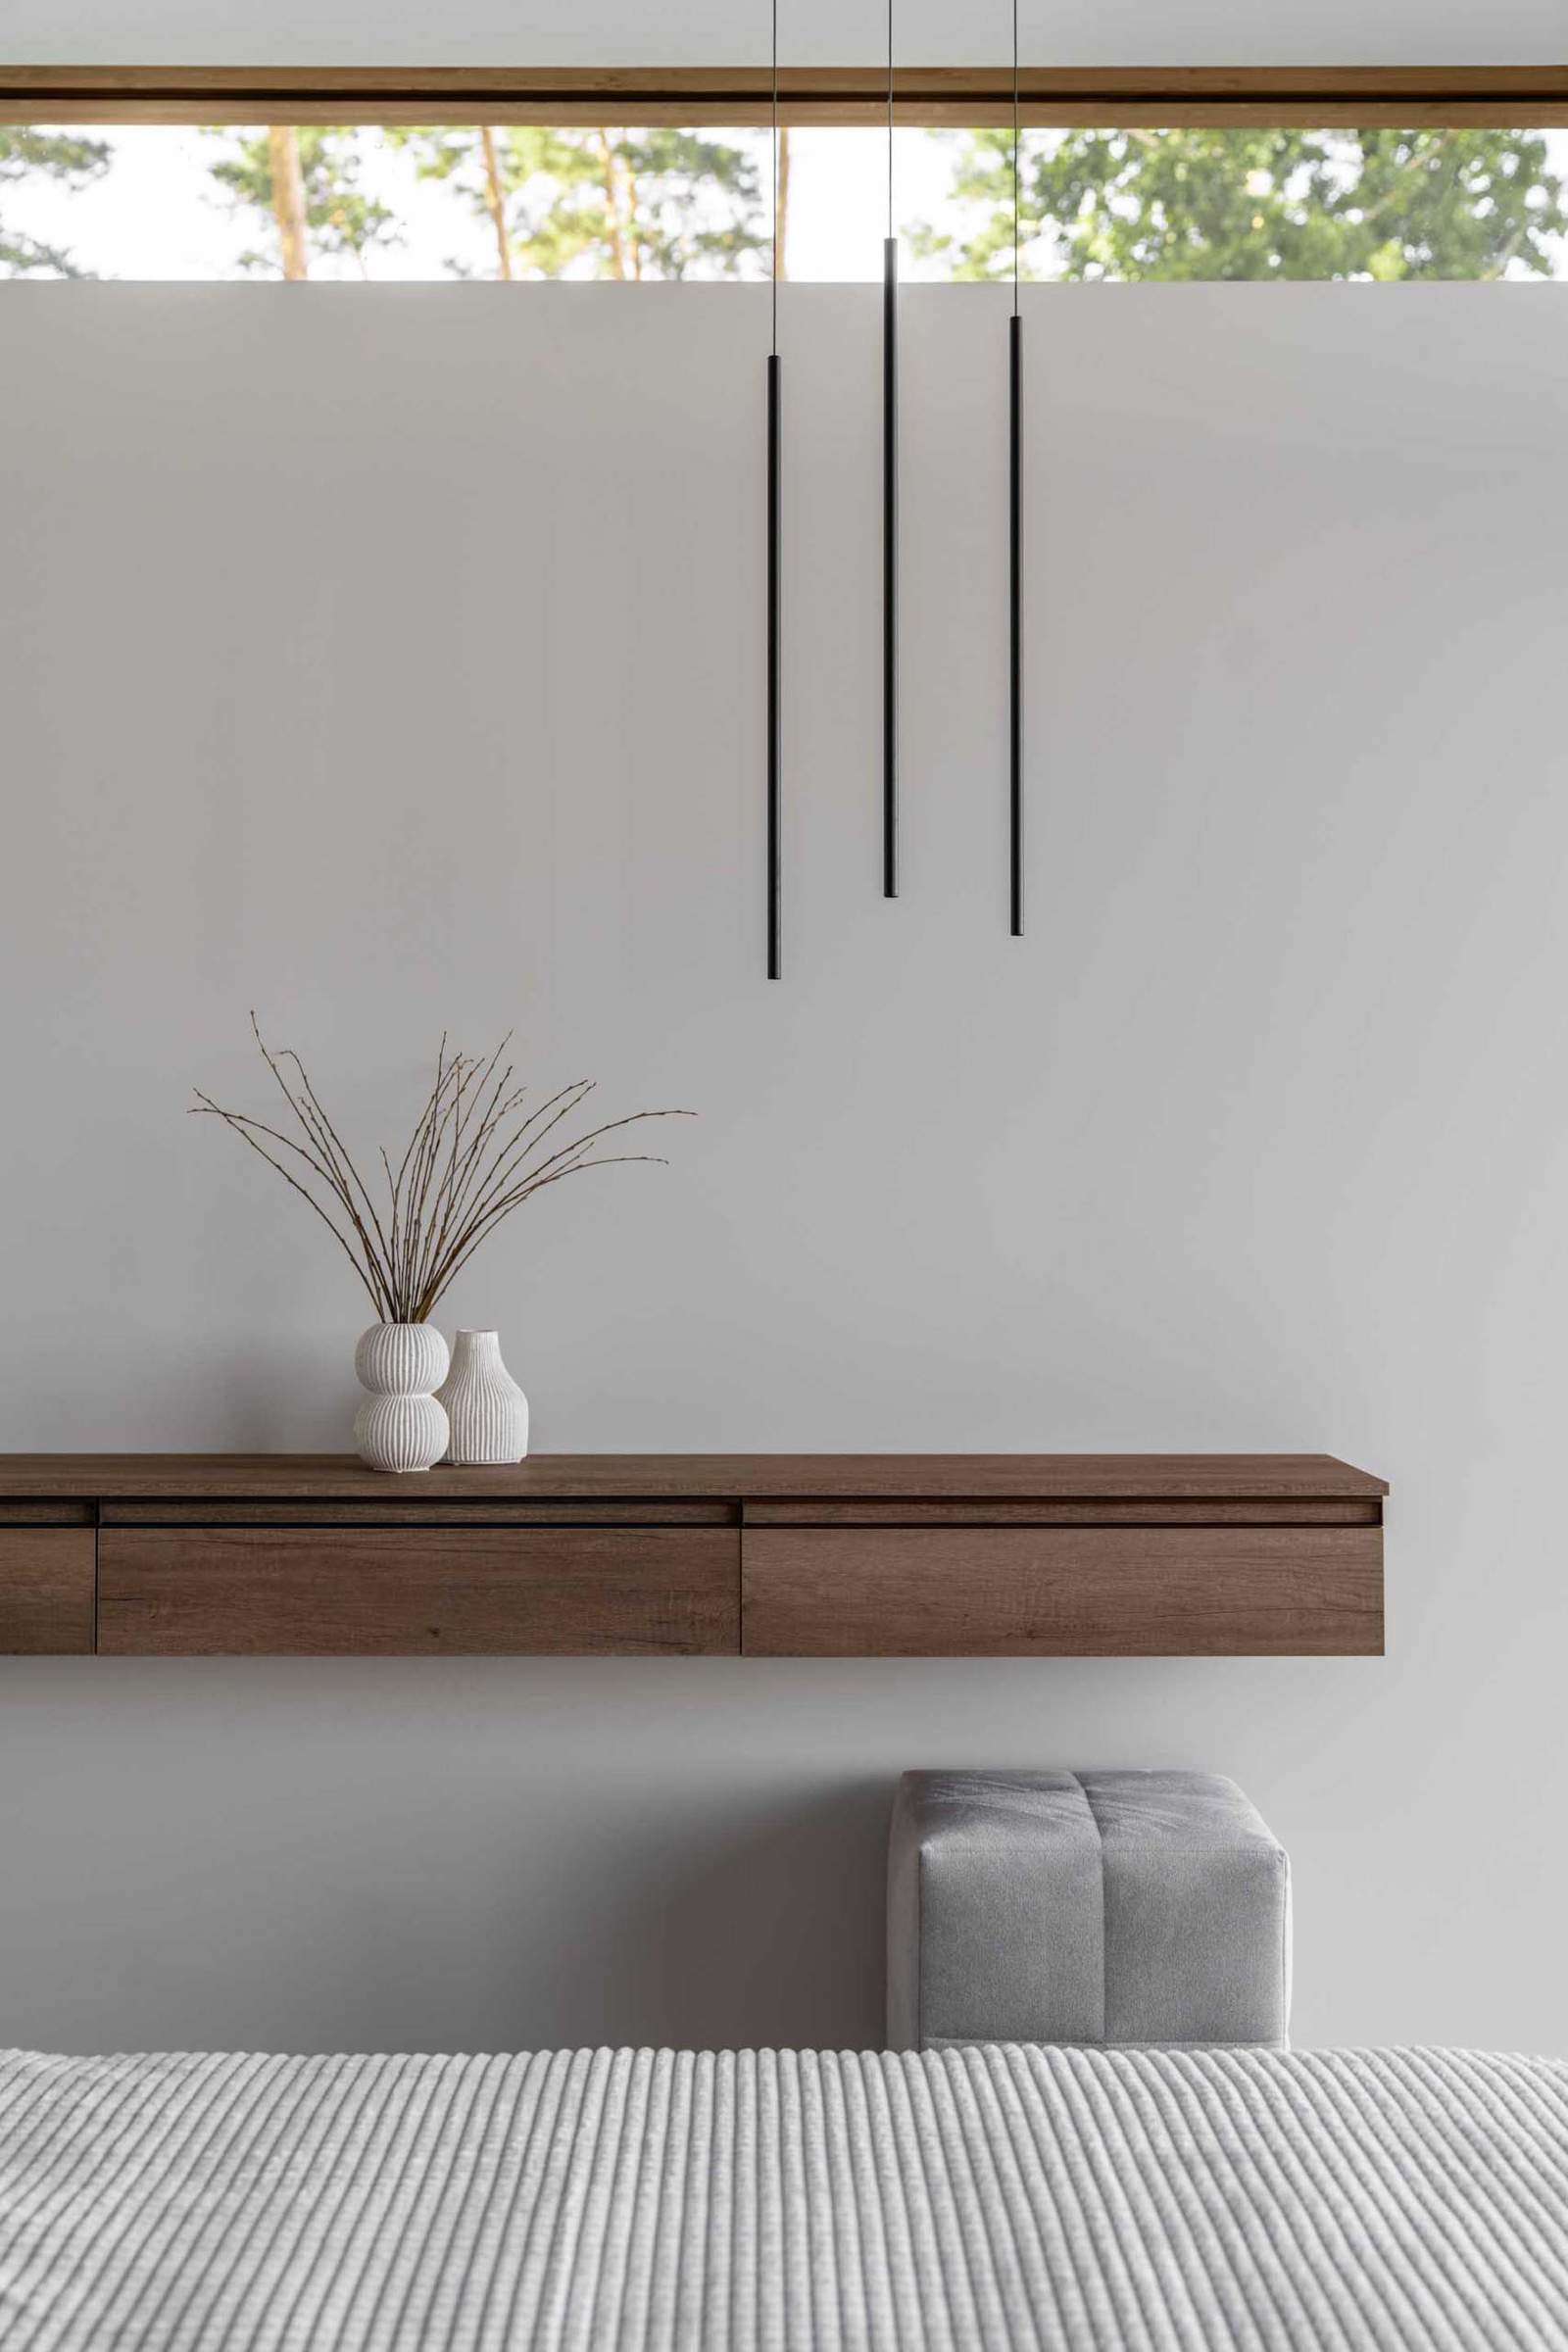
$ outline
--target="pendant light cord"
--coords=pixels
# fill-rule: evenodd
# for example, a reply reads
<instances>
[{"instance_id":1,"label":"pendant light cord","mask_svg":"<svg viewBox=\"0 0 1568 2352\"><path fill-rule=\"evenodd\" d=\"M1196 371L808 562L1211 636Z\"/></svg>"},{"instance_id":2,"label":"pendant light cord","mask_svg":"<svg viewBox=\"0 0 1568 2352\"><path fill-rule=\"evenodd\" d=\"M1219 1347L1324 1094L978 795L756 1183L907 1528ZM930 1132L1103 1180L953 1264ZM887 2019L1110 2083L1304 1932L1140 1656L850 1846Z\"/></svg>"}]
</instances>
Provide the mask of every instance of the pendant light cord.
<instances>
[{"instance_id":1,"label":"pendant light cord","mask_svg":"<svg viewBox=\"0 0 1568 2352\"><path fill-rule=\"evenodd\" d=\"M894 0L888 0L887 19L887 90L888 178L887 232L890 239L895 235L894 182Z\"/></svg>"},{"instance_id":2,"label":"pendant light cord","mask_svg":"<svg viewBox=\"0 0 1568 2352\"><path fill-rule=\"evenodd\" d=\"M778 65L778 0L772 0L771 19L771 349L775 357L778 349L779 209L779 87Z\"/></svg>"},{"instance_id":3,"label":"pendant light cord","mask_svg":"<svg viewBox=\"0 0 1568 2352\"><path fill-rule=\"evenodd\" d=\"M1020 135L1018 131L1018 0L1013 0L1013 318L1018 318L1018 246L1022 217L1018 187L1020 180Z\"/></svg>"},{"instance_id":4,"label":"pendant light cord","mask_svg":"<svg viewBox=\"0 0 1568 2352\"><path fill-rule=\"evenodd\" d=\"M882 568L882 653L883 733L882 756L882 878L884 898L898 898L899 757L899 487L898 312L899 253L895 209L895 97L894 0L887 0L887 227L883 256L882 391L883 395L882 473L883 524Z\"/></svg>"}]
</instances>

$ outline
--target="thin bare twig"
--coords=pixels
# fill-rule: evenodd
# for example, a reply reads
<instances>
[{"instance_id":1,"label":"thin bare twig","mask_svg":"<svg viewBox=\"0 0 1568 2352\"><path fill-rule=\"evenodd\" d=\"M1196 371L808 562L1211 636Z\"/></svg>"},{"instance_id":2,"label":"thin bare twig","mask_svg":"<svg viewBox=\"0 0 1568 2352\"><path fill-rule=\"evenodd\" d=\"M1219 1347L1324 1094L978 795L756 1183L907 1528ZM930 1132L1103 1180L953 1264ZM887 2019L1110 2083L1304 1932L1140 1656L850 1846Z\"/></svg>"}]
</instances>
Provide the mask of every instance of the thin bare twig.
<instances>
[{"instance_id":1,"label":"thin bare twig","mask_svg":"<svg viewBox=\"0 0 1568 2352\"><path fill-rule=\"evenodd\" d=\"M596 1152L601 1139L641 1120L695 1114L671 1110L639 1111L596 1126L539 1157L548 1138L580 1108L594 1089L594 1081L572 1081L524 1111L531 1089L513 1085L514 1065L503 1062L510 1032L488 1056L468 1057L440 1041L433 1079L395 1170L384 1146L376 1153L385 1182L386 1205L380 1209L295 1050L269 1048L252 1013L253 1036L266 1066L287 1104L304 1143L249 1114L225 1109L198 1089L193 1111L220 1119L278 1172L330 1231L382 1321L423 1322L457 1275L495 1228L539 1190L593 1167L634 1163L666 1164L655 1154ZM297 1176L268 1145L299 1163Z\"/></svg>"},{"instance_id":2,"label":"thin bare twig","mask_svg":"<svg viewBox=\"0 0 1568 2352\"><path fill-rule=\"evenodd\" d=\"M249 1132L249 1122L239 1115L227 1112L203 1097L194 1107L190 1115L216 1115L283 1176L285 1182L304 1199L332 1234L347 1256L380 1315L385 1319L385 1310L369 1276L349 1241L304 1185L299 1183Z\"/></svg>"}]
</instances>

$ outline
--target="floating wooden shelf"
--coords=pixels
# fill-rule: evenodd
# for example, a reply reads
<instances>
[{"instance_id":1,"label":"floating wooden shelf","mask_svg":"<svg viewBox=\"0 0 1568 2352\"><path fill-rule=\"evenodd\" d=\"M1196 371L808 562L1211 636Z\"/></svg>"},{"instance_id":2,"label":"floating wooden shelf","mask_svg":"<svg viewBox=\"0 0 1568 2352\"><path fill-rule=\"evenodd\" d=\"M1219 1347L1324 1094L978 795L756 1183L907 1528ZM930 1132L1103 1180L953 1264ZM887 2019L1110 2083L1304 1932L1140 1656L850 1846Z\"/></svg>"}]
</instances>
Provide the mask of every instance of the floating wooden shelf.
<instances>
[{"instance_id":1,"label":"floating wooden shelf","mask_svg":"<svg viewBox=\"0 0 1568 2352\"><path fill-rule=\"evenodd\" d=\"M337 1455L0 1455L0 1651L14 1654L189 1655L681 1654L803 1656L1376 1655L1383 1651L1383 1482L1326 1455L545 1455L514 1469L380 1476Z\"/></svg>"}]
</instances>

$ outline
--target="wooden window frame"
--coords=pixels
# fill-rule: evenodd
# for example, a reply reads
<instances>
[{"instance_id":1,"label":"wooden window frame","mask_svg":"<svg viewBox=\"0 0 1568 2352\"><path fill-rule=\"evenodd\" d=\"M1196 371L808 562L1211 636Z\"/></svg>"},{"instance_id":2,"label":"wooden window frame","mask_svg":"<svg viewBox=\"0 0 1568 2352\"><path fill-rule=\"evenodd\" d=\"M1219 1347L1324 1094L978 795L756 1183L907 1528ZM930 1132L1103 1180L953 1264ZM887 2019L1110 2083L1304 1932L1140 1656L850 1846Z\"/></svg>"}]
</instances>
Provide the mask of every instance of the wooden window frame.
<instances>
[{"instance_id":1,"label":"wooden window frame","mask_svg":"<svg viewBox=\"0 0 1568 2352\"><path fill-rule=\"evenodd\" d=\"M597 123L760 124L769 120L769 76L765 68L238 68L0 65L0 122L135 122ZM1537 67L1024 69L1020 80L1023 122L1040 126L1547 127L1568 125L1568 65ZM1011 121L1011 75L1004 68L908 68L896 74L896 121L909 127L982 127ZM787 69L780 75L781 118L793 125L885 123L886 76L874 68Z\"/></svg>"}]
</instances>

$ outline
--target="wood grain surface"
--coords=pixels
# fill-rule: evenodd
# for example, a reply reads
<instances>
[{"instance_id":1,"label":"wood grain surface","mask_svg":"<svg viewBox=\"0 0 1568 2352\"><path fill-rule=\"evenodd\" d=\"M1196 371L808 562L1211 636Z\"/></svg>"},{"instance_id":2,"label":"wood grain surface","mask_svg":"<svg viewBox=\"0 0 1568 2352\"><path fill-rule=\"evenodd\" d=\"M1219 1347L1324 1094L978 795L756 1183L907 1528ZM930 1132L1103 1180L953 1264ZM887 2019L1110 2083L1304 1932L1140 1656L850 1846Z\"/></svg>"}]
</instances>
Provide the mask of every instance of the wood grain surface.
<instances>
[{"instance_id":1,"label":"wood grain surface","mask_svg":"<svg viewBox=\"0 0 1568 2352\"><path fill-rule=\"evenodd\" d=\"M733 1531L695 1529L559 1531L476 1529L104 1529L100 1542L99 1648L107 1655L734 1654L738 1647L738 1535Z\"/></svg>"},{"instance_id":2,"label":"wood grain surface","mask_svg":"<svg viewBox=\"0 0 1568 2352\"><path fill-rule=\"evenodd\" d=\"M536 1455L517 1466L496 1469L440 1469L400 1478L371 1471L347 1454L19 1454L0 1455L0 1499L360 1501L394 1509L410 1503L558 1499L661 1501L799 1499L1041 1500L1051 1499L1277 1500L1381 1497L1387 1483L1327 1454L658 1454Z\"/></svg>"},{"instance_id":3,"label":"wood grain surface","mask_svg":"<svg viewBox=\"0 0 1568 2352\"><path fill-rule=\"evenodd\" d=\"M94 1644L96 1534L90 1529L63 1527L26 1528L0 1526L0 1655L92 1654Z\"/></svg>"},{"instance_id":4,"label":"wood grain surface","mask_svg":"<svg viewBox=\"0 0 1568 2352\"><path fill-rule=\"evenodd\" d=\"M513 1468L388 1478L340 1455L32 1455L0 1456L0 1648L178 1655L659 1654L963 1655L1380 1654L1383 1642L1383 1481L1327 1455L544 1455Z\"/></svg>"},{"instance_id":5,"label":"wood grain surface","mask_svg":"<svg viewBox=\"0 0 1568 2352\"><path fill-rule=\"evenodd\" d=\"M0 122L471 122L613 123L758 124L770 120L770 73L764 66L680 67L183 66L122 64L0 66ZM1560 64L1375 66L1066 68L1025 63L1019 73L1020 119L1031 125L1128 127L1250 124L1546 127L1568 121L1568 69ZM1011 121L1011 74L1005 67L902 65L895 72L895 119L907 126L985 126ZM795 67L785 61L779 73L780 120L792 123L882 125L886 121L886 72L882 66Z\"/></svg>"},{"instance_id":6,"label":"wood grain surface","mask_svg":"<svg viewBox=\"0 0 1568 2352\"><path fill-rule=\"evenodd\" d=\"M1087 1656L1382 1654L1382 1532L1374 1528L1176 1529L1157 1534L1119 1529L747 1529L742 1538L742 1646L747 1655L850 1656Z\"/></svg>"}]
</instances>

